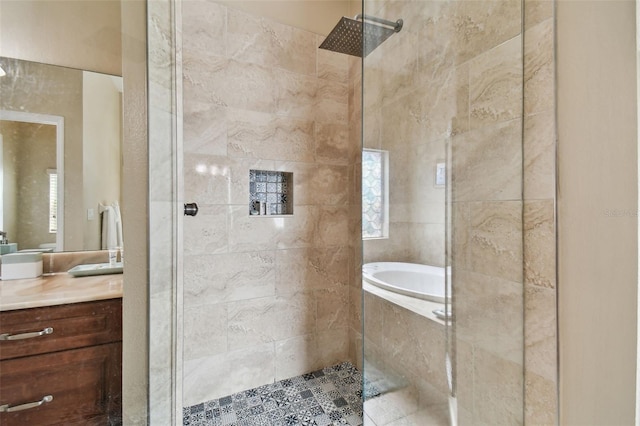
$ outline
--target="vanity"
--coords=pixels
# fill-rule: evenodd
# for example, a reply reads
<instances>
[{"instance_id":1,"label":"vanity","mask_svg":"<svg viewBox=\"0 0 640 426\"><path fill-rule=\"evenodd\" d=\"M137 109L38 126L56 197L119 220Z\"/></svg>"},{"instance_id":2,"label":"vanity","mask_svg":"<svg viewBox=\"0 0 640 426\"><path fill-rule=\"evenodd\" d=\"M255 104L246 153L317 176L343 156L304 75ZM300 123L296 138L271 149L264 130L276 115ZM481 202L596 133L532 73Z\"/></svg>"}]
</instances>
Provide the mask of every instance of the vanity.
<instances>
[{"instance_id":1,"label":"vanity","mask_svg":"<svg viewBox=\"0 0 640 426\"><path fill-rule=\"evenodd\" d=\"M81 277L75 278L66 273L56 273L33 279L0 281L0 425L57 424L100 425L121 423L122 307L122 274Z\"/></svg>"}]
</instances>

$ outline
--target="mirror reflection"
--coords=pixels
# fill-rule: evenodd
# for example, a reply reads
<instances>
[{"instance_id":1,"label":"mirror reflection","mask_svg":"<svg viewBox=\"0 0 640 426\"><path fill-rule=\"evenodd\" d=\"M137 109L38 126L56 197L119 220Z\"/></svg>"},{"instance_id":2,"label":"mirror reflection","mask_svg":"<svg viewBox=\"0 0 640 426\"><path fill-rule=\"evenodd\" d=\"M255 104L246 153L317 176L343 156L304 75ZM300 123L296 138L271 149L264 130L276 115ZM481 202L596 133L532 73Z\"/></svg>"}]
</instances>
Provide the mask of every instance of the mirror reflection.
<instances>
[{"instance_id":1,"label":"mirror reflection","mask_svg":"<svg viewBox=\"0 0 640 426\"><path fill-rule=\"evenodd\" d=\"M121 190L122 100L122 78L114 76L14 59L0 57L0 180L2 192L0 214L0 253L18 250L72 251L114 248L123 245L120 209Z\"/></svg>"}]
</instances>

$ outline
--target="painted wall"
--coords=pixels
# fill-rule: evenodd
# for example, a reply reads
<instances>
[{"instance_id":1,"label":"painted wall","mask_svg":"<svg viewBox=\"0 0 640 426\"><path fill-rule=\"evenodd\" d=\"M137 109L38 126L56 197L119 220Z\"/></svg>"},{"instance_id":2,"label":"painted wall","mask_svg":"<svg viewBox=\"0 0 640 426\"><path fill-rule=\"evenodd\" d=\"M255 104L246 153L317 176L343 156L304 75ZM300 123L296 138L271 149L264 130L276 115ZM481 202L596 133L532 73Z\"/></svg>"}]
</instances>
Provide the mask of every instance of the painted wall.
<instances>
[{"instance_id":1,"label":"painted wall","mask_svg":"<svg viewBox=\"0 0 640 426\"><path fill-rule=\"evenodd\" d=\"M635 1L561 1L557 3L558 83L558 166L559 322L560 344L560 424L635 424L635 417L638 262L637 234L637 146L637 91Z\"/></svg>"},{"instance_id":2,"label":"painted wall","mask_svg":"<svg viewBox=\"0 0 640 426\"><path fill-rule=\"evenodd\" d=\"M350 160L353 156L348 137L348 57L317 49L322 36L211 2L183 1L184 198L200 203L199 216L184 219L184 405L190 405L348 360L349 266L353 260L349 246ZM293 172L294 215L276 218L249 216L249 169Z\"/></svg>"}]
</instances>

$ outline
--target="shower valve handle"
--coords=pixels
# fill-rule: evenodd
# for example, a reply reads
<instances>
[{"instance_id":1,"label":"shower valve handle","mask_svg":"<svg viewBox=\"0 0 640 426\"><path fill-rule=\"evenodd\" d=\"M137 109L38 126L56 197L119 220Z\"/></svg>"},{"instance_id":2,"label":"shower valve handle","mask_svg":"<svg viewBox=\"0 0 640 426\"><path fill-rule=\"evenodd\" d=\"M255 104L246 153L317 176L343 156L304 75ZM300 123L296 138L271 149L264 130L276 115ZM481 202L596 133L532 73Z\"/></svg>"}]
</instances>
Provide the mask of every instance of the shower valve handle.
<instances>
[{"instance_id":1,"label":"shower valve handle","mask_svg":"<svg viewBox=\"0 0 640 426\"><path fill-rule=\"evenodd\" d=\"M184 215L189 216L196 216L199 210L199 209L196 203L185 203L184 206Z\"/></svg>"}]
</instances>

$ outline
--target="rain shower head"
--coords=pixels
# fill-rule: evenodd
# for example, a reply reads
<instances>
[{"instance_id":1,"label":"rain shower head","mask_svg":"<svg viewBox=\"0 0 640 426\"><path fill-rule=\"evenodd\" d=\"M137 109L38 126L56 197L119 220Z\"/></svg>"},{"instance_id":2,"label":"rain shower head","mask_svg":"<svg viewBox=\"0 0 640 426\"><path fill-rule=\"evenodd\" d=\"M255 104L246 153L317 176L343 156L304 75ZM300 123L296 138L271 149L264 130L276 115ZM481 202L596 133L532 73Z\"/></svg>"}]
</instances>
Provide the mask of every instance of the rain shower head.
<instances>
[{"instance_id":1,"label":"rain shower head","mask_svg":"<svg viewBox=\"0 0 640 426\"><path fill-rule=\"evenodd\" d=\"M319 47L324 49L359 57L365 57L381 44L393 34L398 32L402 29L403 23L402 18L394 22L371 16L365 15L358 15L353 19L343 17Z\"/></svg>"}]
</instances>

